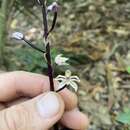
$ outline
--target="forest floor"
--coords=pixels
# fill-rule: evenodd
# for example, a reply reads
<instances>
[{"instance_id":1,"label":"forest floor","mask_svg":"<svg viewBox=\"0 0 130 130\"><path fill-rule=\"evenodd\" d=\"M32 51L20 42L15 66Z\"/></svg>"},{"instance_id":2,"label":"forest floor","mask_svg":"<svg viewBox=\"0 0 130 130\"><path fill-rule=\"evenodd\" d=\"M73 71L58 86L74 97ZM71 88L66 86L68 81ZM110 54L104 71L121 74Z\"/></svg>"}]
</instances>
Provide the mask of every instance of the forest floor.
<instances>
[{"instance_id":1,"label":"forest floor","mask_svg":"<svg viewBox=\"0 0 130 130\"><path fill-rule=\"evenodd\" d=\"M88 115L91 122L88 130L130 130L130 62L130 0L97 0L77 0L73 1L67 1L63 3L61 12L59 13L58 22L56 27L50 38L52 42L52 59L59 53L63 53L65 57L69 57L69 62L71 66L68 67L81 78L80 88L78 92L79 98L79 105L80 109ZM40 73L46 73L46 64L42 62L43 57L39 54L31 49L22 44L16 44L20 42L11 40L8 37L9 41L6 47L7 52L6 56L7 66L8 71L17 70L23 70ZM20 31L26 34L27 38L32 41L37 43L37 45L42 46L42 35L40 35L42 31L42 17L40 11L37 7L33 7L34 15L25 15L26 12L22 12L17 11L15 16L12 19L11 25L9 25L10 29L9 33L16 31ZM62 68L55 66L55 75L62 73L68 68Z\"/></svg>"}]
</instances>

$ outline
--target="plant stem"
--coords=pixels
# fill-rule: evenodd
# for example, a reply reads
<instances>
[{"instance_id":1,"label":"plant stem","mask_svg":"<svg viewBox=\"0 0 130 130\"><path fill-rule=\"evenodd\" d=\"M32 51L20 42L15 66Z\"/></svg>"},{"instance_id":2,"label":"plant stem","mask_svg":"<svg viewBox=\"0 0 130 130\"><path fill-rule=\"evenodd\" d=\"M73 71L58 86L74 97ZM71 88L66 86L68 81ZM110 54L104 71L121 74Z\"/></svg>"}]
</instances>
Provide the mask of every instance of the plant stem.
<instances>
[{"instance_id":1,"label":"plant stem","mask_svg":"<svg viewBox=\"0 0 130 130\"><path fill-rule=\"evenodd\" d=\"M50 89L51 91L55 91L54 88L53 75L53 69L51 63L51 57L50 50L50 46L49 41L46 46L46 56L48 68L48 74L50 82Z\"/></svg>"},{"instance_id":2,"label":"plant stem","mask_svg":"<svg viewBox=\"0 0 130 130\"><path fill-rule=\"evenodd\" d=\"M65 86L55 91L58 92L59 92L66 88L67 86L65 84Z\"/></svg>"},{"instance_id":3,"label":"plant stem","mask_svg":"<svg viewBox=\"0 0 130 130\"><path fill-rule=\"evenodd\" d=\"M57 12L55 12L54 15L53 19L52 26L49 31L48 34L48 36L50 32L52 32L56 24L57 16Z\"/></svg>"},{"instance_id":4,"label":"plant stem","mask_svg":"<svg viewBox=\"0 0 130 130\"><path fill-rule=\"evenodd\" d=\"M45 2L44 0L42 7L43 21L44 29L44 33L43 37L45 41L46 47L46 54L45 54L47 62L48 68L48 73L50 84L50 89L51 91L55 91L54 87L53 76L53 70L51 62L51 57L50 46L50 42L49 44L47 37L48 39L48 25L47 16L47 12ZM58 130L59 128L58 124L56 123L54 126L54 130Z\"/></svg>"},{"instance_id":5,"label":"plant stem","mask_svg":"<svg viewBox=\"0 0 130 130\"><path fill-rule=\"evenodd\" d=\"M45 54L46 58L48 67L48 73L50 84L50 90L53 91L54 91L54 87L53 76L53 69L51 63L51 59L50 48L50 44L47 40L48 36L48 25L47 16L47 12L45 2L43 2L42 9L43 18L44 32L44 36L43 36L45 40L46 44L46 56Z\"/></svg>"},{"instance_id":6,"label":"plant stem","mask_svg":"<svg viewBox=\"0 0 130 130\"><path fill-rule=\"evenodd\" d=\"M47 16L47 12L45 2L44 2L42 6L42 12L43 18L44 32L44 37L46 41L48 37L48 25Z\"/></svg>"},{"instance_id":7,"label":"plant stem","mask_svg":"<svg viewBox=\"0 0 130 130\"><path fill-rule=\"evenodd\" d=\"M42 50L33 44L29 41L24 38L23 37L23 41L29 45L29 46L38 51L44 54L46 52Z\"/></svg>"}]
</instances>

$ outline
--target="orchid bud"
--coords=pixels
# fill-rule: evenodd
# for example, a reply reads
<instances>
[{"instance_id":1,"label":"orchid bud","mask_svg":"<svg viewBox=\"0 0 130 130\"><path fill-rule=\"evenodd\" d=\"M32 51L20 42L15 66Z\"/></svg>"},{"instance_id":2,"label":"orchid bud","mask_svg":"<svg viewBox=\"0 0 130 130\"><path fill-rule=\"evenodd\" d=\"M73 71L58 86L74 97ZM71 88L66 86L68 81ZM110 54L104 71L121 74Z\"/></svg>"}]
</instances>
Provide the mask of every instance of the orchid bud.
<instances>
[{"instance_id":1,"label":"orchid bud","mask_svg":"<svg viewBox=\"0 0 130 130\"><path fill-rule=\"evenodd\" d=\"M14 32L12 35L12 39L13 38L17 40L23 40L24 36L22 33L18 32Z\"/></svg>"},{"instance_id":2,"label":"orchid bud","mask_svg":"<svg viewBox=\"0 0 130 130\"><path fill-rule=\"evenodd\" d=\"M37 2L40 6L41 5L43 4L42 1L42 0L37 0Z\"/></svg>"},{"instance_id":3,"label":"orchid bud","mask_svg":"<svg viewBox=\"0 0 130 130\"><path fill-rule=\"evenodd\" d=\"M54 13L59 11L59 7L61 7L56 3L58 2L53 2L52 4L47 7L47 11L49 12L53 12Z\"/></svg>"}]
</instances>

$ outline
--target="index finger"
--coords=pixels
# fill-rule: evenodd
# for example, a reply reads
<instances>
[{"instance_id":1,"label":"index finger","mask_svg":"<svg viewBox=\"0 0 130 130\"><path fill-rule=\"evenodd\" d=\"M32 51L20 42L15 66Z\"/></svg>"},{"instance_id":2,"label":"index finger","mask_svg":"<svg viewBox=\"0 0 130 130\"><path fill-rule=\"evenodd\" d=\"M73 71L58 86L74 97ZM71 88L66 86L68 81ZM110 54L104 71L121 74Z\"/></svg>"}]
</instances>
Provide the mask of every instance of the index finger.
<instances>
[{"instance_id":1,"label":"index finger","mask_svg":"<svg viewBox=\"0 0 130 130\"><path fill-rule=\"evenodd\" d=\"M27 72L19 71L14 71L16 72L12 72L1 74L0 77L0 102L7 102L22 96L27 97L34 97L42 93L43 92L49 91L50 89L49 81L47 76L45 76L38 74L31 73ZM58 93L62 96L62 97L65 103L66 109L69 110L75 108L77 104L77 98L75 94L71 92L67 89L65 89Z\"/></svg>"}]
</instances>

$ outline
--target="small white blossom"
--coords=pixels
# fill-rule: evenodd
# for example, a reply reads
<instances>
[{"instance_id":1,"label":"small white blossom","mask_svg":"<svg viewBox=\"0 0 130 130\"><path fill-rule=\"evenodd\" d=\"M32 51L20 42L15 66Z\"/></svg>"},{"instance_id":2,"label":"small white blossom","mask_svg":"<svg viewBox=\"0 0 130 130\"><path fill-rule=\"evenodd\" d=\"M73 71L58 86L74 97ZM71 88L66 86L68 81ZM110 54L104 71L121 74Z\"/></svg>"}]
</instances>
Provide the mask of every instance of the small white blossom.
<instances>
[{"instance_id":1,"label":"small white blossom","mask_svg":"<svg viewBox=\"0 0 130 130\"><path fill-rule=\"evenodd\" d=\"M78 87L77 81L78 82L80 82L80 80L78 76L71 76L71 71L70 70L66 70L65 75L66 76L60 75L58 75L55 80L56 80L60 82L58 88L58 90L62 88L66 85L72 87L77 93Z\"/></svg>"},{"instance_id":2,"label":"small white blossom","mask_svg":"<svg viewBox=\"0 0 130 130\"><path fill-rule=\"evenodd\" d=\"M21 33L19 32L15 32L12 34L12 38L19 40L22 40L24 37L25 36Z\"/></svg>"},{"instance_id":3,"label":"small white blossom","mask_svg":"<svg viewBox=\"0 0 130 130\"><path fill-rule=\"evenodd\" d=\"M51 12L58 12L59 10L59 4L58 6L57 2L53 2L52 4L47 7L47 10Z\"/></svg>"},{"instance_id":4,"label":"small white blossom","mask_svg":"<svg viewBox=\"0 0 130 130\"><path fill-rule=\"evenodd\" d=\"M55 62L56 64L61 66L62 65L68 65L70 64L66 63L69 59L70 58L62 57L63 54L60 54L55 57Z\"/></svg>"}]
</instances>

